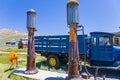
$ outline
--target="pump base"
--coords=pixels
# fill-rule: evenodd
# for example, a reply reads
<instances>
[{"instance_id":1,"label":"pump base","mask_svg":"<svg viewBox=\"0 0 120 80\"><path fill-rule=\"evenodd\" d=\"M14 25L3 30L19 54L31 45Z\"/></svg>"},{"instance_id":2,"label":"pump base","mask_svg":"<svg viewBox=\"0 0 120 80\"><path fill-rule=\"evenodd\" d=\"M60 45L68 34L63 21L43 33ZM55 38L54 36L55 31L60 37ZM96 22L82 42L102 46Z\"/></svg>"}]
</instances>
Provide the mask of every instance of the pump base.
<instances>
[{"instance_id":1,"label":"pump base","mask_svg":"<svg viewBox=\"0 0 120 80\"><path fill-rule=\"evenodd\" d=\"M26 74L34 74L38 73L38 70L27 70L23 73Z\"/></svg>"}]
</instances>

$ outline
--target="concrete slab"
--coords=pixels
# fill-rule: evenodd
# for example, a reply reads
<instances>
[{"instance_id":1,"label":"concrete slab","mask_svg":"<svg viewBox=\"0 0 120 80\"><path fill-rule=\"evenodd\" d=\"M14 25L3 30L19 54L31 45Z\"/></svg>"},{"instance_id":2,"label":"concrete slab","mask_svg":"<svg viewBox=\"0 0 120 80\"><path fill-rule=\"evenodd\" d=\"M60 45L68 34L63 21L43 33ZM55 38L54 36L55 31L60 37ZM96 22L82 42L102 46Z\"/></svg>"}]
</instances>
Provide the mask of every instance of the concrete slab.
<instances>
[{"instance_id":1,"label":"concrete slab","mask_svg":"<svg viewBox=\"0 0 120 80\"><path fill-rule=\"evenodd\" d=\"M39 70L37 74L27 75L29 74L24 74L24 71L27 69L25 68L22 68L15 70L14 73L15 74L19 76L22 76L26 78L30 78L38 80L66 80L66 78L68 75L69 74L60 73L47 71L41 70ZM113 79L109 78L104 79L107 80L120 80L120 79L119 79L111 78ZM94 79L93 75L90 79L81 79L84 80L94 80ZM103 78L99 77L98 76L97 80L103 80Z\"/></svg>"},{"instance_id":2,"label":"concrete slab","mask_svg":"<svg viewBox=\"0 0 120 80\"><path fill-rule=\"evenodd\" d=\"M16 70L15 69L14 74L28 78L30 78L40 80L65 80L65 79L67 76L67 74L60 73L47 71L41 70L39 70L37 74L27 75L29 74L24 74L24 71L27 69L23 68L21 68Z\"/></svg>"}]
</instances>

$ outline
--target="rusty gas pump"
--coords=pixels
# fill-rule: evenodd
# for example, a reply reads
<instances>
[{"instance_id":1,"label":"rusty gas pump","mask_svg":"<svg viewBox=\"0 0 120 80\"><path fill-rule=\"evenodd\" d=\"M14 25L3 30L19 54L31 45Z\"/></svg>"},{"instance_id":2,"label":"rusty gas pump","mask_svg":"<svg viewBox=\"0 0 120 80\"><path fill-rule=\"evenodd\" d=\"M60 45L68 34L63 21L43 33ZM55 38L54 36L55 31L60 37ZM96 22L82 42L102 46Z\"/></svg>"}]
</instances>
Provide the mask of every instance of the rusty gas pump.
<instances>
[{"instance_id":1,"label":"rusty gas pump","mask_svg":"<svg viewBox=\"0 0 120 80\"><path fill-rule=\"evenodd\" d=\"M31 9L27 11L27 23L28 37L28 48L27 61L27 68L25 72L23 73L28 74L34 74L38 72L37 68L36 70L36 65L35 58L36 58L34 46L34 33L36 30L36 26L35 28L36 22L36 14L35 10Z\"/></svg>"},{"instance_id":2,"label":"rusty gas pump","mask_svg":"<svg viewBox=\"0 0 120 80\"><path fill-rule=\"evenodd\" d=\"M68 63L69 61L68 68L68 79L71 80L71 79L76 80L81 80L80 74L79 71L79 54L78 45L77 34L77 30L79 22L79 13L78 8L79 4L77 0L69 0L67 4L67 24L69 27L70 34L69 37L69 54Z\"/></svg>"}]
</instances>

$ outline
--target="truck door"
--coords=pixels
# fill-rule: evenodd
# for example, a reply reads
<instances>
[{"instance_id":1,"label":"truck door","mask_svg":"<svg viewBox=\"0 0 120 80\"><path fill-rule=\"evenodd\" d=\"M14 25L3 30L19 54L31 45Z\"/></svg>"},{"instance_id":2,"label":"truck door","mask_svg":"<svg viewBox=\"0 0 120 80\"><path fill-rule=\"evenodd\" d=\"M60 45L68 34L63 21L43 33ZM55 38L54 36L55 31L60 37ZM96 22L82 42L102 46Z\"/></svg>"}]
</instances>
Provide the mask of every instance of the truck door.
<instances>
[{"instance_id":1,"label":"truck door","mask_svg":"<svg viewBox=\"0 0 120 80\"><path fill-rule=\"evenodd\" d=\"M91 35L91 48L90 59L92 63L92 65L104 66L109 65L113 65L111 64L114 60L113 55L113 35L109 33L97 32L92 32Z\"/></svg>"}]
</instances>

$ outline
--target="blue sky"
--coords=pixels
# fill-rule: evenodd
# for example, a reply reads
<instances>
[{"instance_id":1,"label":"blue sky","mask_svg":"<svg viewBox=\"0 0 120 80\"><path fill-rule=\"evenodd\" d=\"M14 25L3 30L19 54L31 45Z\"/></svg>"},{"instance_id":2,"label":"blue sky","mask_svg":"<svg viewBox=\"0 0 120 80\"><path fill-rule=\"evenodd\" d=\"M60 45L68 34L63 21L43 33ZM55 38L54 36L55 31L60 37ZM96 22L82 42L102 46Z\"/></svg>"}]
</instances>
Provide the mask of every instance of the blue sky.
<instances>
[{"instance_id":1,"label":"blue sky","mask_svg":"<svg viewBox=\"0 0 120 80\"><path fill-rule=\"evenodd\" d=\"M67 0L0 0L0 28L8 28L17 30L25 32L27 32L26 25L26 11L32 8L33 9L35 9L37 13L37 17L36 26L37 30L36 34L55 35L61 35L68 34L69 28L67 27L66 14L66 3L69 1ZM79 24L85 26L85 33L88 34L89 34L89 32L97 31L112 32L116 32L120 31L119 27L120 25L120 0L78 0L79 2ZM78 34L80 33L79 31Z\"/></svg>"}]
</instances>

